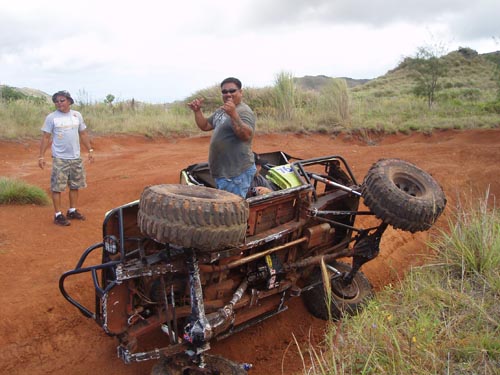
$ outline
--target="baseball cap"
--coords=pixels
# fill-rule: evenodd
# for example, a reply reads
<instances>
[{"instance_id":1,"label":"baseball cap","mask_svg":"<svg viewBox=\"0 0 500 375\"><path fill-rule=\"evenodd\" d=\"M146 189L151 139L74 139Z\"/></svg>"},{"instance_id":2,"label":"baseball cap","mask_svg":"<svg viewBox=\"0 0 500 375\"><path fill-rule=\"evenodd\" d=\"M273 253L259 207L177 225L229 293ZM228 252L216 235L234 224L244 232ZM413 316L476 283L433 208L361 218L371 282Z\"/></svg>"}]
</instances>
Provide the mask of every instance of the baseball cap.
<instances>
[{"instance_id":1,"label":"baseball cap","mask_svg":"<svg viewBox=\"0 0 500 375\"><path fill-rule=\"evenodd\" d=\"M74 104L74 101L69 92L65 90L63 90L56 92L52 97L52 101L55 103L57 97L59 96L63 96L70 101L70 104Z\"/></svg>"}]
</instances>

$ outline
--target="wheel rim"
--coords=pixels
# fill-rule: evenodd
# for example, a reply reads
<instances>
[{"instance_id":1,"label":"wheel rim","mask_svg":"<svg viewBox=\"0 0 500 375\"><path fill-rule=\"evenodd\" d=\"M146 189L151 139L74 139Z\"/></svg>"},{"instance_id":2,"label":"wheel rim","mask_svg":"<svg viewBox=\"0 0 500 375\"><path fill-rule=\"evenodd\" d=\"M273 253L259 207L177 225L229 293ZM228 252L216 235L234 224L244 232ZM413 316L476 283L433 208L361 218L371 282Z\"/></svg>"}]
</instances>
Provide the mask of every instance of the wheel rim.
<instances>
[{"instance_id":1,"label":"wheel rim","mask_svg":"<svg viewBox=\"0 0 500 375\"><path fill-rule=\"evenodd\" d=\"M356 280L352 280L352 282L348 285L343 281L341 277L331 280L331 289L333 293L343 299L353 299L357 297L360 293L358 284L357 284Z\"/></svg>"},{"instance_id":2,"label":"wheel rim","mask_svg":"<svg viewBox=\"0 0 500 375\"><path fill-rule=\"evenodd\" d=\"M398 189L405 193L414 197L420 197L424 195L425 189L423 185L421 184L411 176L404 173L399 173L393 176L393 181L395 185L396 185Z\"/></svg>"}]
</instances>

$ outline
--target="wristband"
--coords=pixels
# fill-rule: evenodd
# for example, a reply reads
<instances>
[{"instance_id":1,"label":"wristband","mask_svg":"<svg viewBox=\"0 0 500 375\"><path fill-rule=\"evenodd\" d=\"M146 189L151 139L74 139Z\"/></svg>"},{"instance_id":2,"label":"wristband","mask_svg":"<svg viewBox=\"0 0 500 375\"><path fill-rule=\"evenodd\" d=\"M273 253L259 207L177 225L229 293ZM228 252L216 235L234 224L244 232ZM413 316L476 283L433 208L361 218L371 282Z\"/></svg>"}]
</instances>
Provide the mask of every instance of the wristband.
<instances>
[{"instance_id":1,"label":"wristband","mask_svg":"<svg viewBox=\"0 0 500 375\"><path fill-rule=\"evenodd\" d=\"M45 158L43 157L39 157L38 160L43 160Z\"/></svg>"},{"instance_id":2,"label":"wristband","mask_svg":"<svg viewBox=\"0 0 500 375\"><path fill-rule=\"evenodd\" d=\"M89 154L90 153L94 151L93 148L90 148L89 150Z\"/></svg>"}]
</instances>

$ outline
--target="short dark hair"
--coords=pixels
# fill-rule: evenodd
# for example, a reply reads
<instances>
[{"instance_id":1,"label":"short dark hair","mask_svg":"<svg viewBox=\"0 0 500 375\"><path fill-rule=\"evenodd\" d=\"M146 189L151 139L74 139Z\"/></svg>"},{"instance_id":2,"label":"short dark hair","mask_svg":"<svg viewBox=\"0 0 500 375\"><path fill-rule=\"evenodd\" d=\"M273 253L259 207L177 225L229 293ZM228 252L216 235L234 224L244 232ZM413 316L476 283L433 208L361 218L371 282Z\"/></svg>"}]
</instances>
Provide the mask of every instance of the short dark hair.
<instances>
[{"instance_id":1,"label":"short dark hair","mask_svg":"<svg viewBox=\"0 0 500 375\"><path fill-rule=\"evenodd\" d=\"M242 84L240 80L236 78L232 77L229 77L225 79L221 82L221 89L223 85L227 83L233 83L237 85L238 89L240 89L242 88Z\"/></svg>"}]
</instances>

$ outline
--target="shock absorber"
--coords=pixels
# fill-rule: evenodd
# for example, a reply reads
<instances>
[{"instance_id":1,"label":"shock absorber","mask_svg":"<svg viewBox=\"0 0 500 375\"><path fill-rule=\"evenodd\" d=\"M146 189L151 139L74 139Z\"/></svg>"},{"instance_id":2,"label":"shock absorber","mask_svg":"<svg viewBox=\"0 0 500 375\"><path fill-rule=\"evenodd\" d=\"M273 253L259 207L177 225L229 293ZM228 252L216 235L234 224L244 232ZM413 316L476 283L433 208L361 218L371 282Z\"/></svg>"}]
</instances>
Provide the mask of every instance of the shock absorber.
<instances>
[{"instance_id":1,"label":"shock absorber","mask_svg":"<svg viewBox=\"0 0 500 375\"><path fill-rule=\"evenodd\" d=\"M186 249L188 274L189 273L190 292L191 312L190 321L186 327L184 338L192 344L195 354L199 354L211 348L208 342L211 336L211 327L206 317L203 299L203 295L198 262L195 252L191 249Z\"/></svg>"}]
</instances>

